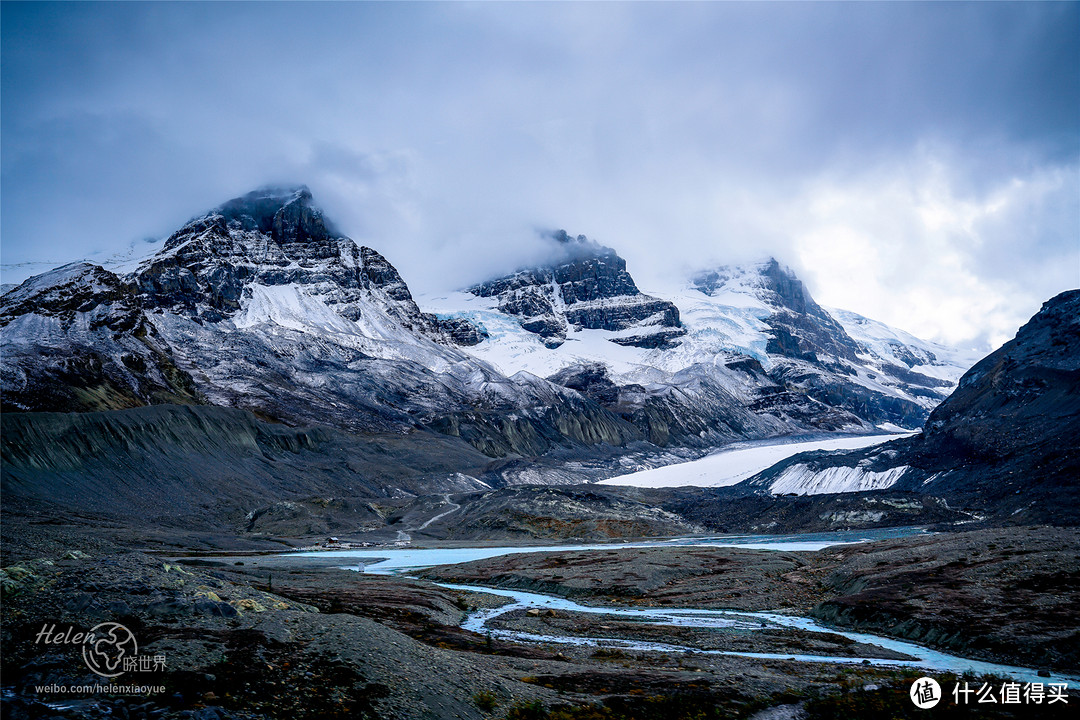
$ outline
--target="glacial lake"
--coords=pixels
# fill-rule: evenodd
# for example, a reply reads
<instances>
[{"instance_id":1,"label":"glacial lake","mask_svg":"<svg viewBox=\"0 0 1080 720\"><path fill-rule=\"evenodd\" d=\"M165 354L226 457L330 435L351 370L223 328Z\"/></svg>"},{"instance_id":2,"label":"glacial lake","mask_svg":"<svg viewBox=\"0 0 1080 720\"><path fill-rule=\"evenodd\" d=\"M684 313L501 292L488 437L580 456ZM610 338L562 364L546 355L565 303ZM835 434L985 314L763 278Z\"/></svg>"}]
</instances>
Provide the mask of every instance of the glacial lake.
<instances>
[{"instance_id":1,"label":"glacial lake","mask_svg":"<svg viewBox=\"0 0 1080 720\"><path fill-rule=\"evenodd\" d=\"M927 533L925 529L914 527L886 529L786 535L739 535L700 537L685 537L637 542L578 544L535 546L513 546L438 548L398 548L326 551L313 551L290 553L289 557L308 556L323 558L343 558L343 564L352 562L354 569L362 563L364 572L380 574L390 574L442 565L456 564L513 554L568 551L609 550L628 548L669 547L736 547L748 549L783 551L815 551L831 546L902 537Z\"/></svg>"}]
</instances>

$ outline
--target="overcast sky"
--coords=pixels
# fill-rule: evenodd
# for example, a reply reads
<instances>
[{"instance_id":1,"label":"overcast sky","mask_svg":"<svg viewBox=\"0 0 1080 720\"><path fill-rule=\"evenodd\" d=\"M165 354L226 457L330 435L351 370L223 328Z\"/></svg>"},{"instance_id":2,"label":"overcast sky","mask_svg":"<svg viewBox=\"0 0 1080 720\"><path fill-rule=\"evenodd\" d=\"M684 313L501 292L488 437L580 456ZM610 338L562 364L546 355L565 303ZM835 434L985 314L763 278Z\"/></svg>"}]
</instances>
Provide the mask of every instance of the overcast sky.
<instances>
[{"instance_id":1,"label":"overcast sky","mask_svg":"<svg viewBox=\"0 0 1080 720\"><path fill-rule=\"evenodd\" d=\"M107 257L149 237L162 237L194 215L266 183L306 183L343 232L385 254L419 293L460 286L512 268L537 252L536 228L564 227L618 249L645 292L687 269L772 255L797 270L820 303L853 310L931 339L982 349L1005 340L1051 295L1080 284L1080 19L1078 3L664 3L48 4L2 3L1 185L3 282L19 281L49 264Z\"/></svg>"}]
</instances>

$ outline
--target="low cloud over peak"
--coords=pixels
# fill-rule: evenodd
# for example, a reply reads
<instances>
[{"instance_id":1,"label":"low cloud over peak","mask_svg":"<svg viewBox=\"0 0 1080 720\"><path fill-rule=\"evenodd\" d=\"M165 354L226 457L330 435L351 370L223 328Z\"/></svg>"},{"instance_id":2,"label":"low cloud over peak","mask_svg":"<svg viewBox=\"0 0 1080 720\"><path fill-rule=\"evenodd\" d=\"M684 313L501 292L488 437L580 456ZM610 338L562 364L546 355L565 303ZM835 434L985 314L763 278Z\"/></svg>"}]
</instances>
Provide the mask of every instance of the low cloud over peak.
<instances>
[{"instance_id":1,"label":"low cloud over peak","mask_svg":"<svg viewBox=\"0 0 1080 720\"><path fill-rule=\"evenodd\" d=\"M3 282L21 279L39 266L116 252L149 235L165 235L195 214L268 183L305 182L339 231L384 253L419 291L462 286L545 257L537 227L563 227L618 250L643 288L681 269L774 256L795 268L817 298L949 343L995 345L1058 290L1080 285L1080 57L1076 3L986 4L272 4L3 4Z\"/></svg>"}]
</instances>

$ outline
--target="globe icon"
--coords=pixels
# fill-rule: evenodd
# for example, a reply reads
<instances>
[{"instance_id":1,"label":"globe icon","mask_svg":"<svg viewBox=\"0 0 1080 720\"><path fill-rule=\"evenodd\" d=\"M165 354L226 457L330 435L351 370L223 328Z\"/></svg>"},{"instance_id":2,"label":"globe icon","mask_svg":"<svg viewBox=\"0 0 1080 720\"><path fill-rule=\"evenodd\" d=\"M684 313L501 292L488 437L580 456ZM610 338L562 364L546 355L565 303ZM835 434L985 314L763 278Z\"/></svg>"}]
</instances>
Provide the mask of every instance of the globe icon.
<instances>
[{"instance_id":1,"label":"globe icon","mask_svg":"<svg viewBox=\"0 0 1080 720\"><path fill-rule=\"evenodd\" d=\"M137 643L133 633L123 625L113 622L107 622L98 625L91 629L82 648L83 659L89 669L102 677L112 678L124 673L124 659L128 657L136 657L138 652Z\"/></svg>"}]
</instances>

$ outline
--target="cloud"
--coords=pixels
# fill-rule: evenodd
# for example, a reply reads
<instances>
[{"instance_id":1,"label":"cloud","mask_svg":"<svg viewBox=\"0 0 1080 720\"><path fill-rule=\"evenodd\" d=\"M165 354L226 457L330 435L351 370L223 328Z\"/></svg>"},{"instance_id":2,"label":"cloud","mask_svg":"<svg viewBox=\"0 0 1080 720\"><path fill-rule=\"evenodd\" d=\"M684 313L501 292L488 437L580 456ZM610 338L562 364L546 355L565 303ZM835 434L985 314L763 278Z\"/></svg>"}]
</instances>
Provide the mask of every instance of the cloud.
<instances>
[{"instance_id":1,"label":"cloud","mask_svg":"<svg viewBox=\"0 0 1080 720\"><path fill-rule=\"evenodd\" d=\"M16 262L69 260L126 247L135 239L167 233L191 216L266 183L307 183L343 231L385 254L417 290L443 290L533 261L547 252L535 228L563 227L619 249L645 289L684 267L774 255L805 272L812 291L850 309L957 343L1004 337L1036 299L1078 283L1077 159L1080 154L1080 6L1074 3L989 4L567 3L91 4L3 3L2 12L2 194L4 282L20 278ZM955 320L932 322L946 307Z\"/></svg>"},{"instance_id":2,"label":"cloud","mask_svg":"<svg viewBox=\"0 0 1080 720\"><path fill-rule=\"evenodd\" d=\"M927 338L985 350L1009 339L1051 294L1078 283L1077 239L1060 234L1069 222L1044 223L1047 208L1079 210L1078 166L1046 167L973 190L927 148L904 163L869 170L854 177L817 179L780 214L792 240L793 257L824 304L859 309L863 313Z\"/></svg>"}]
</instances>

